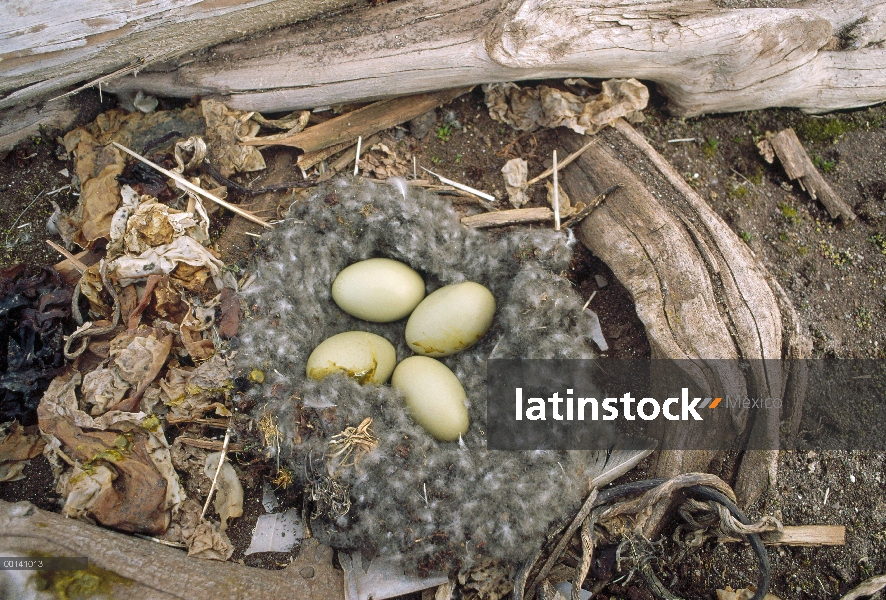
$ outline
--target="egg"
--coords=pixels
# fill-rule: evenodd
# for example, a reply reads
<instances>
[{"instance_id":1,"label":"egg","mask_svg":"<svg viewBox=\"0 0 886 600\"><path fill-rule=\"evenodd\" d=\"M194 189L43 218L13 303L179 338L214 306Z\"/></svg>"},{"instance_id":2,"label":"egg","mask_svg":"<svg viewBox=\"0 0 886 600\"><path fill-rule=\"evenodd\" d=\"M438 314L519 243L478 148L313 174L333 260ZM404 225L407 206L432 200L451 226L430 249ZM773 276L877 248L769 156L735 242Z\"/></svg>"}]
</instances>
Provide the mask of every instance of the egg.
<instances>
[{"instance_id":1,"label":"egg","mask_svg":"<svg viewBox=\"0 0 886 600\"><path fill-rule=\"evenodd\" d=\"M454 373L440 361L424 356L412 356L400 362L394 371L390 384L403 393L407 407L414 420L438 441L455 441L468 430L469 424L468 412L465 404L466 394L462 385Z\"/></svg>"},{"instance_id":2,"label":"egg","mask_svg":"<svg viewBox=\"0 0 886 600\"><path fill-rule=\"evenodd\" d=\"M463 282L442 287L429 295L415 308L406 325L405 335L408 345L415 353L427 356L438 357L447 356L470 347L482 338L491 326L496 306L495 298L487 288L475 282Z\"/></svg>"},{"instance_id":3,"label":"egg","mask_svg":"<svg viewBox=\"0 0 886 600\"><path fill-rule=\"evenodd\" d=\"M367 383L384 384L390 377L396 364L396 352L392 344L381 336L367 332L357 331L349 331L332 336L319 344L312 352L307 360L306 373L307 377L319 380L336 373L342 372L363 384Z\"/></svg>"},{"instance_id":4,"label":"egg","mask_svg":"<svg viewBox=\"0 0 886 600\"><path fill-rule=\"evenodd\" d=\"M342 270L333 282L331 292L333 300L345 312L360 319L373 322L391 322L407 317L426 295L424 281L418 273L406 264L388 258L374 258L355 263Z\"/></svg>"}]
</instances>

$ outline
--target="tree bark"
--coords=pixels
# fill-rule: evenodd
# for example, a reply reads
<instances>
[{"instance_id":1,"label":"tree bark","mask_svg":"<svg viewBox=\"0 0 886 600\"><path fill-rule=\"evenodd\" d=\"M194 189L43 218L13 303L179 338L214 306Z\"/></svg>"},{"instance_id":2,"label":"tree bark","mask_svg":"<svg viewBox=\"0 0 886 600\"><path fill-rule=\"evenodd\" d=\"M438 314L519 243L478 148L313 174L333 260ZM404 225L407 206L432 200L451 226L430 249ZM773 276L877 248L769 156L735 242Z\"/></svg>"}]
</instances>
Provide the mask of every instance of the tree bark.
<instances>
[{"instance_id":1,"label":"tree bark","mask_svg":"<svg viewBox=\"0 0 886 600\"><path fill-rule=\"evenodd\" d=\"M249 110L280 111L388 97L480 83L556 77L633 77L657 82L674 112L683 115L789 106L815 112L863 106L886 100L885 0L782 2L783 8L725 9L708 0L641 2L631 0L409 0L285 28L248 41L221 45L199 60L188 58L158 66L151 72L115 80L112 90L141 90L170 96L222 95L230 106Z\"/></svg>"},{"instance_id":2,"label":"tree bark","mask_svg":"<svg viewBox=\"0 0 886 600\"><path fill-rule=\"evenodd\" d=\"M676 365L695 381L703 395L741 397L757 395L783 399L791 419L796 418L805 392L804 371L792 372L784 359L807 358L811 346L800 330L797 315L781 288L747 247L729 227L636 130L621 119L615 123L616 132L605 130L599 134L607 143L593 145L563 173L563 187L573 200L587 202L599 192L619 183L623 187L581 223L577 237L608 265L633 297L639 317L646 330L653 358L679 360ZM735 485L736 496L745 504L750 504L775 481L782 414L779 410L755 411L718 411L706 420L717 424L706 430L711 439L683 439L686 433L674 425L662 431L664 450L657 456L656 475L669 477L681 473L707 470L718 452L702 448L723 447L717 437L732 429L736 443L751 443L762 450L747 450L741 459ZM567 152L581 147L585 139L575 133L560 136ZM738 368L739 359L753 360L747 373Z\"/></svg>"},{"instance_id":3,"label":"tree bark","mask_svg":"<svg viewBox=\"0 0 886 600\"><path fill-rule=\"evenodd\" d=\"M63 2L39 0L33 2L4 2L0 7L0 83L0 109L53 93L69 86L103 76L122 68L140 66L161 60L166 60L228 40L242 37L354 5L357 0L246 0L239 2L224 0L121 0L111 3L88 0L67 0Z\"/></svg>"}]
</instances>

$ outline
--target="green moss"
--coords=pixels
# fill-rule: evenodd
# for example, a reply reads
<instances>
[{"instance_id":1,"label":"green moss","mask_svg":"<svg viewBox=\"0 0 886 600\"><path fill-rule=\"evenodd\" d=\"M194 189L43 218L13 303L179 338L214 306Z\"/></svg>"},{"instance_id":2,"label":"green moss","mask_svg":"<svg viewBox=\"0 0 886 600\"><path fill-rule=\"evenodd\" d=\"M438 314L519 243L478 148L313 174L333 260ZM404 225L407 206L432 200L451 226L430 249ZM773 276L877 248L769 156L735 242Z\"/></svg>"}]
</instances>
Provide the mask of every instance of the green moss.
<instances>
[{"instance_id":1,"label":"green moss","mask_svg":"<svg viewBox=\"0 0 886 600\"><path fill-rule=\"evenodd\" d=\"M748 176L748 180L754 185L761 185L763 181L764 169L758 165L753 175Z\"/></svg>"},{"instance_id":2,"label":"green moss","mask_svg":"<svg viewBox=\"0 0 886 600\"><path fill-rule=\"evenodd\" d=\"M797 224L800 220L800 216L797 209L786 203L780 203L778 207L784 218L793 224Z\"/></svg>"},{"instance_id":3,"label":"green moss","mask_svg":"<svg viewBox=\"0 0 886 600\"><path fill-rule=\"evenodd\" d=\"M806 118L796 124L795 128L799 136L806 141L816 143L833 143L846 133L860 128L861 124L854 121L840 117L833 117L831 118Z\"/></svg>"},{"instance_id":4,"label":"green moss","mask_svg":"<svg viewBox=\"0 0 886 600\"><path fill-rule=\"evenodd\" d=\"M836 161L829 161L816 154L813 157L813 162L815 166L821 170L826 173L830 173L834 171L836 166Z\"/></svg>"},{"instance_id":5,"label":"green moss","mask_svg":"<svg viewBox=\"0 0 886 600\"><path fill-rule=\"evenodd\" d=\"M134 582L115 573L90 564L85 570L60 571L35 571L35 586L41 591L49 592L61 600L77 600L96 597L113 597L115 592L119 592L121 586L131 586ZM33 558L47 558L51 555L42 553L31 553Z\"/></svg>"},{"instance_id":6,"label":"green moss","mask_svg":"<svg viewBox=\"0 0 886 600\"><path fill-rule=\"evenodd\" d=\"M747 187L743 185L739 185L728 189L727 194L730 198L739 199L743 199L748 195L749 191Z\"/></svg>"},{"instance_id":7,"label":"green moss","mask_svg":"<svg viewBox=\"0 0 886 600\"><path fill-rule=\"evenodd\" d=\"M856 325L860 330L869 331L871 330L873 323L873 317L871 311L866 308L862 307L858 309L856 316Z\"/></svg>"},{"instance_id":8,"label":"green moss","mask_svg":"<svg viewBox=\"0 0 886 600\"><path fill-rule=\"evenodd\" d=\"M820 249L824 257L829 259L836 267L846 267L854 265L854 256L849 250L837 250L832 244L822 241L820 244Z\"/></svg>"},{"instance_id":9,"label":"green moss","mask_svg":"<svg viewBox=\"0 0 886 600\"><path fill-rule=\"evenodd\" d=\"M718 148L719 142L716 138L707 138L707 139L702 146L702 151L705 157L709 158L713 158L716 154Z\"/></svg>"}]
</instances>

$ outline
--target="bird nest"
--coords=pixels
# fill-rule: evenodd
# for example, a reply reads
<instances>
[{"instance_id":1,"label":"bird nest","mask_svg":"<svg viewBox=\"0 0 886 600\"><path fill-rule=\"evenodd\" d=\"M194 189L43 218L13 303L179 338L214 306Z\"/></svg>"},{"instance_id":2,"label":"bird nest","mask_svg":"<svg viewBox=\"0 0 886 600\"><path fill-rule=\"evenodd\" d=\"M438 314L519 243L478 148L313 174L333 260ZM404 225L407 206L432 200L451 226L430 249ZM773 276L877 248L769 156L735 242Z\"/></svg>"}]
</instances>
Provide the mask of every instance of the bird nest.
<instances>
[{"instance_id":1,"label":"bird nest","mask_svg":"<svg viewBox=\"0 0 886 600\"><path fill-rule=\"evenodd\" d=\"M265 237L263 250L255 260L255 278L243 292L252 317L243 323L237 359L242 374L261 369L265 379L248 390L278 431L268 443L314 505L310 513L312 534L334 547L387 555L403 554L414 568L469 566L487 558L517 562L542 541L553 516L568 517L586 494L595 463L588 452L495 452L486 449L486 361L490 358L592 358L589 324L582 317L582 302L562 274L572 258L572 234L547 230L511 232L497 238L463 227L453 209L440 198L396 180L380 185L360 178L333 181L290 207L284 225ZM396 347L398 361L412 354L404 339L405 320L389 323L366 323L341 311L329 294L334 277L351 263L374 257L388 257L408 264L423 276L428 293L444 285L471 280L485 285L498 301L494 324L482 340L466 351L442 359L465 387L471 427L458 442L439 443L411 420L399 392L387 385L360 384L340 374L316 382L305 377L306 358L318 344L332 335L356 329L384 336Z\"/></svg>"}]
</instances>

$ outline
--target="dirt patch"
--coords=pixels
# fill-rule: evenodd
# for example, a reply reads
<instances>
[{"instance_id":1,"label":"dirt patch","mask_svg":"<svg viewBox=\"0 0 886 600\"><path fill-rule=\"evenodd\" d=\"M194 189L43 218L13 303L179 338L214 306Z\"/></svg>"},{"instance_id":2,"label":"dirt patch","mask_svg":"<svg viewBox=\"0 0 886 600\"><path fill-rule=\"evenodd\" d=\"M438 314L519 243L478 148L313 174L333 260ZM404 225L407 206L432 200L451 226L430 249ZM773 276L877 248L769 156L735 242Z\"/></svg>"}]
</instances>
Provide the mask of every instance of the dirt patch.
<instances>
[{"instance_id":1,"label":"dirt patch","mask_svg":"<svg viewBox=\"0 0 886 600\"><path fill-rule=\"evenodd\" d=\"M786 290L814 341L815 356L886 358L886 106L816 118L784 109L682 120L669 117L658 99L638 128L746 242ZM786 452L780 457L779 482L750 511L752 515L775 514L787 524L834 524L847 526L847 546L840 548L773 548L773 593L783 598L833 598L869 576L886 572L886 454L849 452L830 453ZM530 178L550 165L557 132L518 133L490 119L478 90L434 112L425 123L427 134L418 140L406 126L385 132L385 144L396 152L414 154L419 165L497 196L497 208L508 208L501 168L510 157L527 159ZM55 137L49 134L30 140L0 162L0 188L6 200L0 208L0 264L56 262L60 257L44 246L45 224L54 207L41 196L70 182L60 171L73 165L58 157ZM650 348L629 296L603 262L578 246L568 277L585 300L596 292L591 307L598 313L610 348L607 357L648 357ZM664 583L685 597L713 597L713 590L728 584L737 589L756 579L752 552L738 545L707 545L684 557L666 544L654 565ZM821 206L787 178L780 166L765 163L754 145L763 135L793 126L830 184L856 210L860 219L849 225L834 223ZM264 513L260 483L245 489L244 517L234 521L228 532L236 548L234 559L255 566L278 569L289 562L292 553L243 556L257 517ZM43 509L58 508L48 464L37 458L25 469L25 480L0 484L0 499L31 501ZM602 592L601 598L643 597L643 585L624 580ZM233 255L243 261L256 248L252 239L242 234ZM77 197L68 189L51 197L65 210L75 206ZM736 460L726 459L712 469L728 480L734 473ZM540 184L531 189L529 206L545 206L545 188ZM277 494L283 508L299 506L298 497L292 489ZM464 214L482 212L479 206L453 199ZM628 475L631 480L645 478L650 464L645 463ZM241 179L244 185L261 185L262 175ZM276 153L287 156L287 150L265 152L270 165ZM30 223L28 232L18 231L22 223ZM223 222L213 234L224 232Z\"/></svg>"}]
</instances>

